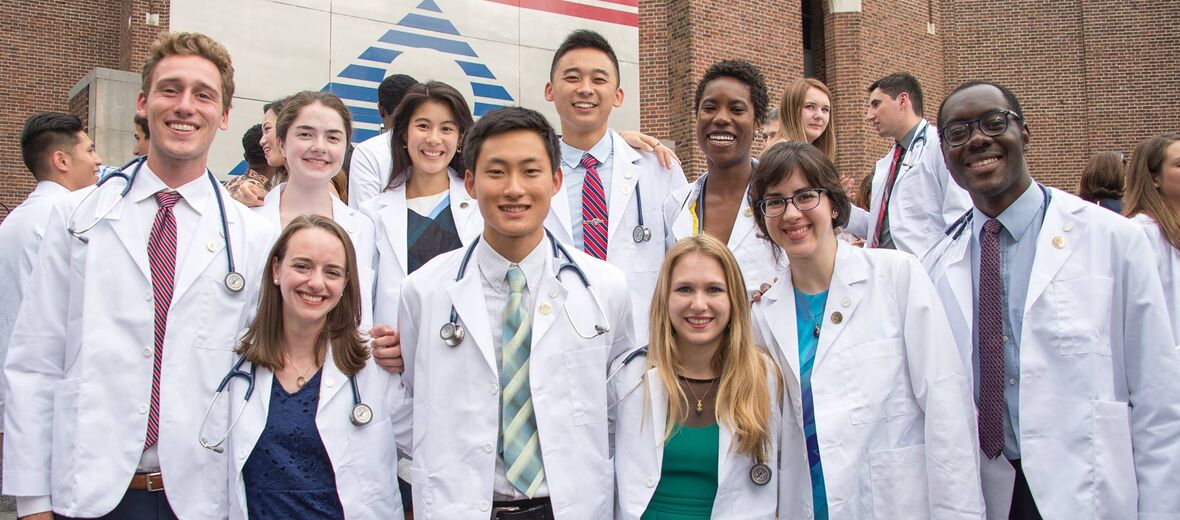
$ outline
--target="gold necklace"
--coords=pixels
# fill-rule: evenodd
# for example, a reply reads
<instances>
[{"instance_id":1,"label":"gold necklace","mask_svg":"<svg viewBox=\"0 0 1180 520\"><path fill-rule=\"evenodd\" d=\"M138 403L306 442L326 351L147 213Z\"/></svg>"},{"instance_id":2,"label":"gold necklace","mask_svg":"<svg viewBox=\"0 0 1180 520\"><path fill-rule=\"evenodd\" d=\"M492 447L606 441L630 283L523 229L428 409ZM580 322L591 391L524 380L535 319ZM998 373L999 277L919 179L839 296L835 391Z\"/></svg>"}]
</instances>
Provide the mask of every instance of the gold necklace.
<instances>
[{"instance_id":1,"label":"gold necklace","mask_svg":"<svg viewBox=\"0 0 1180 520\"><path fill-rule=\"evenodd\" d=\"M311 366L305 369L300 373L298 375L296 380L297 388L302 388L307 382L307 373L314 368L318 368L320 364L316 363ZM295 367L294 363L291 363L289 356L286 363L298 372L299 369Z\"/></svg>"},{"instance_id":2,"label":"gold necklace","mask_svg":"<svg viewBox=\"0 0 1180 520\"><path fill-rule=\"evenodd\" d=\"M692 379L682 375L678 375L678 378L685 382L688 389L696 401L695 413L698 418L703 414L704 409L703 404L703 398L707 398L712 386L720 379L719 377L707 380ZM709 382L709 386L705 390L703 397L697 395L693 389L692 384L697 384L704 383Z\"/></svg>"}]
</instances>

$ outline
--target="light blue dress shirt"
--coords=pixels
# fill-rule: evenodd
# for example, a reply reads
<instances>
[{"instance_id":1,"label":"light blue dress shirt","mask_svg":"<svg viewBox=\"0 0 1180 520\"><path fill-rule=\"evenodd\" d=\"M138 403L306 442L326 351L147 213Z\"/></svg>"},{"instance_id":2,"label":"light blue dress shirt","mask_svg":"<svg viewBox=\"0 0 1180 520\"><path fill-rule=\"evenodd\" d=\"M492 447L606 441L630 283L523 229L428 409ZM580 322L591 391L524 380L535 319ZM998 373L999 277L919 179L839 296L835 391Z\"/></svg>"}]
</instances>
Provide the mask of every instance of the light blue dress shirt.
<instances>
[{"instance_id":1,"label":"light blue dress shirt","mask_svg":"<svg viewBox=\"0 0 1180 520\"><path fill-rule=\"evenodd\" d=\"M1034 181L1017 200L997 217L1003 227L999 237L1001 261L1001 279L1004 297L1004 317L1003 321L1005 382L1004 432L1005 442L1002 454L1010 460L1020 459L1019 428L1020 338L1023 320L1023 311L1033 264L1036 254L1036 244L1045 214L1045 194ZM973 212L972 221L971 255L974 296L974 317L975 321L972 356L975 386L974 391L977 403L979 396L979 310L978 295L980 260L980 241L983 225L989 218L976 208Z\"/></svg>"},{"instance_id":2,"label":"light blue dress shirt","mask_svg":"<svg viewBox=\"0 0 1180 520\"><path fill-rule=\"evenodd\" d=\"M569 145L561 140L560 146L565 188L569 203L570 216L573 244L580 250L584 249L582 208L583 210L582 194L586 170L580 165L583 155L588 152ZM613 148L611 134L609 129L600 140L588 151L600 164L595 168L601 179L608 206L608 219L611 218L609 206L613 160Z\"/></svg>"}]
</instances>

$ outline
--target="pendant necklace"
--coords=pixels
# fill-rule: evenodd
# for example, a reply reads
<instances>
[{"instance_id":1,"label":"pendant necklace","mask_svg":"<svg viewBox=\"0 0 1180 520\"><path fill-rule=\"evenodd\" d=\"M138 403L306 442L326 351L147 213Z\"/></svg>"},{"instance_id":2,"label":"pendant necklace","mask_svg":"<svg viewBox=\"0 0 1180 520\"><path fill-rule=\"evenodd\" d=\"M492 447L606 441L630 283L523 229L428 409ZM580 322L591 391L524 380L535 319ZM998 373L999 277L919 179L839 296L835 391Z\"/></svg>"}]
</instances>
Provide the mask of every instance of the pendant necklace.
<instances>
[{"instance_id":1,"label":"pendant necklace","mask_svg":"<svg viewBox=\"0 0 1180 520\"><path fill-rule=\"evenodd\" d=\"M314 363L312 366L305 369L301 371L297 377L296 382L297 388L302 388L307 382L307 374L311 369L318 367ZM293 363L290 363L290 359L288 357L288 362L292 368L298 371L295 367Z\"/></svg>"},{"instance_id":2,"label":"pendant necklace","mask_svg":"<svg viewBox=\"0 0 1180 520\"><path fill-rule=\"evenodd\" d=\"M704 408L703 403L703 399L708 397L709 392L714 384L720 379L719 377L706 380L694 379L681 375L677 377L688 384L687 387L693 398L696 402L695 410L695 414L698 418L703 414ZM702 396L697 395L692 386L694 384L702 384L707 382L709 385L705 390Z\"/></svg>"},{"instance_id":3,"label":"pendant necklace","mask_svg":"<svg viewBox=\"0 0 1180 520\"><path fill-rule=\"evenodd\" d=\"M813 319L814 327L812 332L815 338L819 338L821 330L822 318L822 309L819 315L814 314L810 308L807 296L797 291L795 294L797 304L801 303L807 315Z\"/></svg>"}]
</instances>

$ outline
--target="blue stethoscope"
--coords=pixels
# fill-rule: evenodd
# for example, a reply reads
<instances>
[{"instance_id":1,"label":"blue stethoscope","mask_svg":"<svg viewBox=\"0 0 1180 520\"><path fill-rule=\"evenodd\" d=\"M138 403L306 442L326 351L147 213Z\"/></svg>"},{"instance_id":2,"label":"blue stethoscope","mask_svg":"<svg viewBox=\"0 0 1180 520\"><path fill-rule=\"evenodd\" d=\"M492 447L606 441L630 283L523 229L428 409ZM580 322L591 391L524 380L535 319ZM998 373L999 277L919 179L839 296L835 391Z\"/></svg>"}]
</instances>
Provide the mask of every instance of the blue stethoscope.
<instances>
[{"instance_id":1,"label":"blue stethoscope","mask_svg":"<svg viewBox=\"0 0 1180 520\"><path fill-rule=\"evenodd\" d=\"M591 339L611 331L609 321L594 291L590 290L590 284L588 279L569 253L553 236L547 229L546 235L551 245L554 258L564 258L565 262L558 267L557 276L559 280L563 272L568 269L573 271L590 294L591 298L598 310L602 325L595 324L593 333L587 335L582 333L574 322L569 310L569 306L565 306L565 314L576 334L584 339ZM449 321L441 326L440 336L444 343L451 347L456 347L462 343L465 338L465 329L458 321L458 314L456 308L452 305L450 311ZM454 280L458 282L464 277L466 269L479 241L478 236L468 248L464 255Z\"/></svg>"},{"instance_id":2,"label":"blue stethoscope","mask_svg":"<svg viewBox=\"0 0 1180 520\"><path fill-rule=\"evenodd\" d=\"M638 220L637 224L633 229L632 237L635 243L640 243L650 241L652 234L650 229L645 225L641 194L641 187L639 183L635 184L635 194L638 212Z\"/></svg>"},{"instance_id":3,"label":"blue stethoscope","mask_svg":"<svg viewBox=\"0 0 1180 520\"><path fill-rule=\"evenodd\" d=\"M908 171L913 168L921 157L928 142L927 137L927 133L930 126L928 122L923 120L921 129L917 132L908 149L903 151L902 165Z\"/></svg>"},{"instance_id":4,"label":"blue stethoscope","mask_svg":"<svg viewBox=\"0 0 1180 520\"><path fill-rule=\"evenodd\" d=\"M942 237L922 255L920 262L928 269L938 263L971 225L973 218L974 209L969 209L952 223L945 231ZM1044 185L1037 183L1038 188L1043 192L1042 219L1046 213L1051 199L1051 193Z\"/></svg>"},{"instance_id":5,"label":"blue stethoscope","mask_svg":"<svg viewBox=\"0 0 1180 520\"><path fill-rule=\"evenodd\" d=\"M256 367L252 362L249 373L241 369L247 359L243 355L220 382L199 427L198 435L201 446L217 453L224 453L222 446L233 430L241 417L254 390ZM207 420L219 396L226 391L234 378L244 378L248 384L243 399L243 404L235 415L231 423L223 435L217 441L209 441L204 435ZM368 424L373 419L373 410L361 401L358 385L354 377L349 377L350 384L353 396L354 405L350 411L349 421L359 427Z\"/></svg>"},{"instance_id":6,"label":"blue stethoscope","mask_svg":"<svg viewBox=\"0 0 1180 520\"><path fill-rule=\"evenodd\" d=\"M67 225L68 233L84 243L88 243L88 239L83 235L91 230L113 210L117 202L122 199L130 192L134 181L147 159L147 155L134 159L116 170L110 168L98 181L96 187L83 198L71 213ZM236 269L233 255L226 210L218 181L211 171L206 169L205 173L211 184L217 201L222 229L222 234L225 239L228 272L224 280L225 287L233 292L241 292L245 286L245 278ZM127 183L115 200L90 224L80 229L75 223L75 218L78 212L88 199L96 193L113 178L120 178ZM129 168L133 169L129 175L123 172Z\"/></svg>"}]
</instances>

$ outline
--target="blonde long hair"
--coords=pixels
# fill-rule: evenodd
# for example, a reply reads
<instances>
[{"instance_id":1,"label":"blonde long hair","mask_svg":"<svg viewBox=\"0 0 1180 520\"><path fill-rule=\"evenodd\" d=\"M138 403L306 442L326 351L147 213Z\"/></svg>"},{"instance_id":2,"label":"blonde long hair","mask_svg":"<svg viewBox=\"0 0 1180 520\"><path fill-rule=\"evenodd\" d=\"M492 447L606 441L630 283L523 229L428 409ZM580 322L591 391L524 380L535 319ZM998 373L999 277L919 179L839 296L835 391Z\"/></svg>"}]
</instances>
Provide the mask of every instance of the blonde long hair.
<instances>
[{"instance_id":1,"label":"blonde long hair","mask_svg":"<svg viewBox=\"0 0 1180 520\"><path fill-rule=\"evenodd\" d=\"M668 302L672 287L672 273L679 261L689 254L698 253L719 260L723 271L731 309L730 320L712 364L721 377L716 402L716 419L731 430L738 442L737 451L761 462L767 461L771 445L772 393L767 384L767 370L778 370L761 348L754 345L750 326L751 314L746 289L738 263L725 245L706 233L679 240L666 254L652 299L648 367L659 367L660 381L668 396L665 441L673 435L678 425L688 417L688 399L678 382L679 354L676 335L671 325ZM781 379L776 390L781 394Z\"/></svg>"},{"instance_id":2,"label":"blonde long hair","mask_svg":"<svg viewBox=\"0 0 1180 520\"><path fill-rule=\"evenodd\" d=\"M831 104L832 98L830 90L821 82L813 78L801 78L792 82L784 92L779 108L780 134L780 140L801 142L811 144L818 148L832 161L836 161L836 142L834 113L830 111L828 125L824 131L813 143L808 141L805 131L805 123L801 116L801 110L806 101L806 96L809 90L814 88L824 93Z\"/></svg>"},{"instance_id":3,"label":"blonde long hair","mask_svg":"<svg viewBox=\"0 0 1180 520\"><path fill-rule=\"evenodd\" d=\"M1127 188L1124 194L1124 215L1131 217L1142 212L1155 220L1169 243L1176 249L1180 249L1180 214L1163 195L1155 183L1161 175L1168 147L1180 140L1180 133L1169 133L1149 138L1140 143L1135 150L1127 174Z\"/></svg>"}]
</instances>

